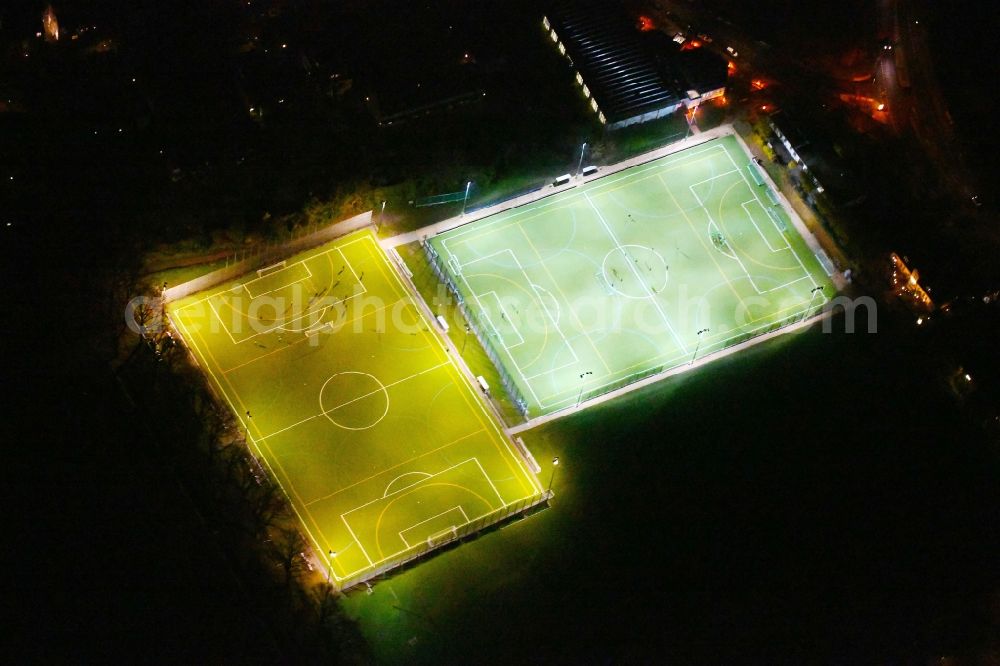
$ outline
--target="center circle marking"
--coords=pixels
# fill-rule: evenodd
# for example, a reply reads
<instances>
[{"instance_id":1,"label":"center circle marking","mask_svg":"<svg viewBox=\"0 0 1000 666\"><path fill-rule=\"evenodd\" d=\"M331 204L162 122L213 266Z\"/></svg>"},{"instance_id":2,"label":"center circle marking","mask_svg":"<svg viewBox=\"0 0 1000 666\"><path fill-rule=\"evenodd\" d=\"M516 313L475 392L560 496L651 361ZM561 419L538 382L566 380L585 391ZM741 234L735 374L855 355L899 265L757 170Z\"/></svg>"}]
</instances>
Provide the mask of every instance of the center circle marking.
<instances>
[{"instance_id":1,"label":"center circle marking","mask_svg":"<svg viewBox=\"0 0 1000 666\"><path fill-rule=\"evenodd\" d=\"M319 392L319 401L321 412L332 424L347 430L364 430L374 427L387 415L389 408L389 397L386 387L375 377L369 373L354 371L344 371L333 375L325 381ZM373 403L370 401L378 401L369 414L357 408Z\"/></svg>"}]
</instances>

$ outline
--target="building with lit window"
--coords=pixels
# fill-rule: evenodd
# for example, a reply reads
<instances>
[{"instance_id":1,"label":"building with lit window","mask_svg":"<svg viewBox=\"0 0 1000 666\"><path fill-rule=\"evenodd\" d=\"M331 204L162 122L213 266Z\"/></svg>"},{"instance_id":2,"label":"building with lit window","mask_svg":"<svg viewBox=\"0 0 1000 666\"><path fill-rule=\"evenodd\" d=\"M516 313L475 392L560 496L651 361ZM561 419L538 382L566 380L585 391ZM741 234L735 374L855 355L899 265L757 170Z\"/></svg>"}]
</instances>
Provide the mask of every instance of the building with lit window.
<instances>
[{"instance_id":1,"label":"building with lit window","mask_svg":"<svg viewBox=\"0 0 1000 666\"><path fill-rule=\"evenodd\" d=\"M665 117L683 108L695 107L703 101L724 94L727 77L727 62L720 57L704 51L695 55L680 52L679 45L660 32L639 32L621 6L609 0L563 0L553 4L543 19L543 25L554 45L571 62L577 82L599 120L611 130Z\"/></svg>"}]
</instances>

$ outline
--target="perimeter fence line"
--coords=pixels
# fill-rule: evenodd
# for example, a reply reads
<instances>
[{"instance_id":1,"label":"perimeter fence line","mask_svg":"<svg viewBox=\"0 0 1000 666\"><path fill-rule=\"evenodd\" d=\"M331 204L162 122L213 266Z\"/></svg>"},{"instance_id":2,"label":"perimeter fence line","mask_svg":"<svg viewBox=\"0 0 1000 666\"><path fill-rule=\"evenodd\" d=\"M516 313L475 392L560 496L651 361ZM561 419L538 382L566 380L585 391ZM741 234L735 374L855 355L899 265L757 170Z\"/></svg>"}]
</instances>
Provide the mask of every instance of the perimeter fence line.
<instances>
[{"instance_id":1,"label":"perimeter fence line","mask_svg":"<svg viewBox=\"0 0 1000 666\"><path fill-rule=\"evenodd\" d=\"M452 278L451 272L446 268L442 259L438 253L429 242L421 240L420 244L424 250L431 268L440 281L445 284L455 299L458 308L498 373L502 384L511 401L525 420L529 419L529 412L526 401L516 383L507 370L500 355L494 345L493 340L497 335L495 331L491 333L481 320L478 314L468 307L462 294Z\"/></svg>"},{"instance_id":2,"label":"perimeter fence line","mask_svg":"<svg viewBox=\"0 0 1000 666\"><path fill-rule=\"evenodd\" d=\"M163 290L162 297L164 303L168 303L209 288L222 284L251 271L272 264L276 261L323 244L350 233L372 225L372 211L368 211L352 217L329 225L316 231L284 242L259 244L241 251L237 260L233 263L194 279Z\"/></svg>"},{"instance_id":3,"label":"perimeter fence line","mask_svg":"<svg viewBox=\"0 0 1000 666\"><path fill-rule=\"evenodd\" d=\"M549 500L554 494L549 490L545 490L494 510L462 526L455 526L438 537L425 539L411 546L389 560L337 582L342 591L384 575L393 570L413 562L427 555L431 552L474 535L491 526L523 513L540 504Z\"/></svg>"}]
</instances>

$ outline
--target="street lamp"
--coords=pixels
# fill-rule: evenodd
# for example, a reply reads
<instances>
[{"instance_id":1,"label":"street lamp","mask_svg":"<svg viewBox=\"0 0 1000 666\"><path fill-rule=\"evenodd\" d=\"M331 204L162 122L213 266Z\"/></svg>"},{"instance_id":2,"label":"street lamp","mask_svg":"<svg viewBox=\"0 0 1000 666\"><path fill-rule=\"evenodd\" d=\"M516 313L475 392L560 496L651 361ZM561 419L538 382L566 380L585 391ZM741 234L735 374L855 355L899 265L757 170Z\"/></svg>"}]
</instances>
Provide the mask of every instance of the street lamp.
<instances>
[{"instance_id":1,"label":"street lamp","mask_svg":"<svg viewBox=\"0 0 1000 666\"><path fill-rule=\"evenodd\" d=\"M551 491L554 479L559 463L559 458L555 456L552 460L552 472L551 472L547 490L547 493L551 495Z\"/></svg>"},{"instance_id":2,"label":"street lamp","mask_svg":"<svg viewBox=\"0 0 1000 666\"><path fill-rule=\"evenodd\" d=\"M579 161L578 165L577 174L579 177L582 167L582 162L584 157L584 153L588 142L583 142L581 149Z\"/></svg>"},{"instance_id":3,"label":"street lamp","mask_svg":"<svg viewBox=\"0 0 1000 666\"><path fill-rule=\"evenodd\" d=\"M471 330L470 324L466 324L464 328L465 328L465 334L463 338L463 343L462 347L461 354L464 355L465 348L467 341L469 333Z\"/></svg>"},{"instance_id":4,"label":"street lamp","mask_svg":"<svg viewBox=\"0 0 1000 666\"><path fill-rule=\"evenodd\" d=\"M697 357L698 352L700 347L701 337L702 333L710 332L710 328L704 328L696 332L697 337L697 341L695 350L691 361L689 365L693 365Z\"/></svg>"},{"instance_id":5,"label":"street lamp","mask_svg":"<svg viewBox=\"0 0 1000 666\"><path fill-rule=\"evenodd\" d=\"M464 216L471 186L472 182L470 179L467 183L465 190L461 215Z\"/></svg>"},{"instance_id":6,"label":"street lamp","mask_svg":"<svg viewBox=\"0 0 1000 666\"><path fill-rule=\"evenodd\" d=\"M580 391L578 397L577 403L577 407L579 406L582 400L582 394L584 386L583 382L581 382ZM580 374L579 377L582 381L586 376L593 375L593 371L587 371Z\"/></svg>"}]
</instances>

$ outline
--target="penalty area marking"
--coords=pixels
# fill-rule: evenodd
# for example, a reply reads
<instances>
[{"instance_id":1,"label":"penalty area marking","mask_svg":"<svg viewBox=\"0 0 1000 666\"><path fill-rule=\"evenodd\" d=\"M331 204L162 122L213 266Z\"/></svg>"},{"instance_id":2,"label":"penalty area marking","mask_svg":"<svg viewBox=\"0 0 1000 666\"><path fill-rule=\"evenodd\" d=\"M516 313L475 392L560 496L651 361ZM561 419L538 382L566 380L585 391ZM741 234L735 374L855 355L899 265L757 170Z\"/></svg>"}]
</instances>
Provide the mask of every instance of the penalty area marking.
<instances>
[{"instance_id":1,"label":"penalty area marking","mask_svg":"<svg viewBox=\"0 0 1000 666\"><path fill-rule=\"evenodd\" d=\"M476 520L508 506L492 479L486 472L476 455L432 474L428 474L419 480L357 506L340 514L340 518L368 561L370 566L375 566L400 555L406 548L387 555L380 551L378 527L375 531L375 546L381 556L379 560L372 560L365 546L357 536L351 526L349 518L352 514L361 511L374 504L388 500L388 504L381 510L381 516L394 503L422 485L432 485L436 483L457 487L484 503L488 509L485 513L472 520ZM463 484L449 483L445 481L436 481L450 472L468 464L474 464L500 502L500 506L494 506L492 502L488 500L471 488ZM390 485L400 478L396 477ZM466 524L473 522L469 520Z\"/></svg>"}]
</instances>

